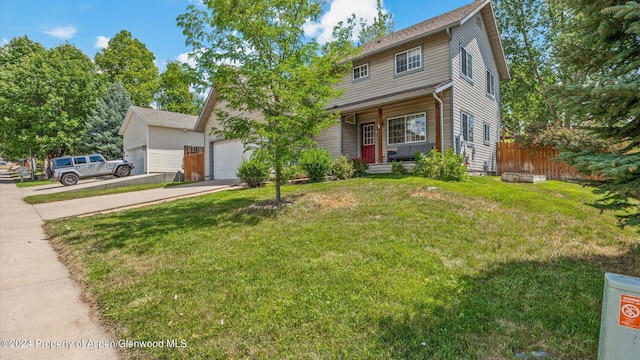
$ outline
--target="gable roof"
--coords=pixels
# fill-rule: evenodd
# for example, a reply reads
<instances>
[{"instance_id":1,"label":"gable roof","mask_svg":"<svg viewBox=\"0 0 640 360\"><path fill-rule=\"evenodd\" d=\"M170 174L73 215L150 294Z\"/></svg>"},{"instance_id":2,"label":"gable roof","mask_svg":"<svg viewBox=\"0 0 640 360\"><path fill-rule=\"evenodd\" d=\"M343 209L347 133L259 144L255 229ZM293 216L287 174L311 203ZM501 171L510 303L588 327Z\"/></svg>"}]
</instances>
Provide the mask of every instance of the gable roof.
<instances>
[{"instance_id":1,"label":"gable roof","mask_svg":"<svg viewBox=\"0 0 640 360\"><path fill-rule=\"evenodd\" d=\"M462 25L476 14L480 13L490 41L493 55L497 65L500 80L510 79L510 75L492 4L490 0L477 0L467 5L390 34L382 38L371 41L363 45L363 51L359 57L369 56L418 39L458 26ZM194 131L204 132L206 124L217 103L218 95L217 91L212 87L194 127ZM426 88L436 88L440 85L426 86Z\"/></svg>"},{"instance_id":2,"label":"gable roof","mask_svg":"<svg viewBox=\"0 0 640 360\"><path fill-rule=\"evenodd\" d=\"M198 117L194 127L194 131L200 132L204 132L206 124L210 116L214 109L217 102L218 94L216 90L212 86L206 100L203 109Z\"/></svg>"},{"instance_id":3,"label":"gable roof","mask_svg":"<svg viewBox=\"0 0 640 360\"><path fill-rule=\"evenodd\" d=\"M119 135L123 135L130 122L134 117L141 120L146 125L156 126L160 127L180 129L182 130L186 129L192 132L198 119L198 116L153 109L145 108L131 105L133 106L130 106L119 131Z\"/></svg>"},{"instance_id":4,"label":"gable roof","mask_svg":"<svg viewBox=\"0 0 640 360\"><path fill-rule=\"evenodd\" d=\"M360 57L369 56L412 41L461 25L472 18L475 14L480 13L488 35L501 80L507 79L510 77L508 68L498 29L494 11L490 0L477 0L472 3L398 31L376 40L371 41L363 45L363 51Z\"/></svg>"}]
</instances>

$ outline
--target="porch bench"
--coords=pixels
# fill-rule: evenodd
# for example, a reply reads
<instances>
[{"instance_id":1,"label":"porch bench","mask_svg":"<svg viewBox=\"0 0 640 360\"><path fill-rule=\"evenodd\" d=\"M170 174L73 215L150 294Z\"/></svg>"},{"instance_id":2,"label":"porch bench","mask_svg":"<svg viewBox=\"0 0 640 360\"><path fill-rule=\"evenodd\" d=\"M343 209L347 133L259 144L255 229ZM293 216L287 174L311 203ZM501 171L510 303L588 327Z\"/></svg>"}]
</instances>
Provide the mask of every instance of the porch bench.
<instances>
[{"instance_id":1,"label":"porch bench","mask_svg":"<svg viewBox=\"0 0 640 360\"><path fill-rule=\"evenodd\" d=\"M422 143L420 144L415 144L398 146L396 151L390 150L387 151L387 162L398 161L410 161L414 159L414 154L417 152L421 152L427 155L431 150L435 148L435 143Z\"/></svg>"}]
</instances>

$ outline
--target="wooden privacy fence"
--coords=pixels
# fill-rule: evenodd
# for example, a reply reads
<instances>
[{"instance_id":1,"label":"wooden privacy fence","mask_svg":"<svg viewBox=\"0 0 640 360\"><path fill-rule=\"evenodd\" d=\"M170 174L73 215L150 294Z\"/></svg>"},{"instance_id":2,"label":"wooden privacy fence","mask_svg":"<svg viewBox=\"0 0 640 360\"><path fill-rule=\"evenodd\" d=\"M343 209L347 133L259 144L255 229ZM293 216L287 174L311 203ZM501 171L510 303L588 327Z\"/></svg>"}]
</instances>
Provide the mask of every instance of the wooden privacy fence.
<instances>
[{"instance_id":1,"label":"wooden privacy fence","mask_svg":"<svg viewBox=\"0 0 640 360\"><path fill-rule=\"evenodd\" d=\"M204 147L186 146L184 150L185 154L183 158L184 176L184 181L195 182L204 180Z\"/></svg>"},{"instance_id":2,"label":"wooden privacy fence","mask_svg":"<svg viewBox=\"0 0 640 360\"><path fill-rule=\"evenodd\" d=\"M517 173L524 172L537 175L546 175L547 179L566 181L572 178L584 178L585 176L581 174L572 166L560 160L555 160L561 152L550 147L524 147L522 144L514 142L498 142L496 151L497 175L501 175L506 172L510 172Z\"/></svg>"}]
</instances>

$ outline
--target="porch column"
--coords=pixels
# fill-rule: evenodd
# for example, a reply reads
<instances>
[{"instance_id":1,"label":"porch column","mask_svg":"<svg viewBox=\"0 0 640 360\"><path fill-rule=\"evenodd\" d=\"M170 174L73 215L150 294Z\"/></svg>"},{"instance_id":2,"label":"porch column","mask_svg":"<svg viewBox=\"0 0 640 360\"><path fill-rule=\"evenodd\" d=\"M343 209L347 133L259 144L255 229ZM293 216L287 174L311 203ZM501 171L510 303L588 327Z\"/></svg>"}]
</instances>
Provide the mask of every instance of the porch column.
<instances>
[{"instance_id":1,"label":"porch column","mask_svg":"<svg viewBox=\"0 0 640 360\"><path fill-rule=\"evenodd\" d=\"M378 159L377 163L383 163L383 135L382 137L383 127L382 110L380 107L378 110L377 132L378 136Z\"/></svg>"},{"instance_id":2,"label":"porch column","mask_svg":"<svg viewBox=\"0 0 640 360\"><path fill-rule=\"evenodd\" d=\"M436 98L435 102L436 126L436 148L439 152L440 151L442 143L441 132L441 119L442 115L440 109L440 104Z\"/></svg>"}]
</instances>

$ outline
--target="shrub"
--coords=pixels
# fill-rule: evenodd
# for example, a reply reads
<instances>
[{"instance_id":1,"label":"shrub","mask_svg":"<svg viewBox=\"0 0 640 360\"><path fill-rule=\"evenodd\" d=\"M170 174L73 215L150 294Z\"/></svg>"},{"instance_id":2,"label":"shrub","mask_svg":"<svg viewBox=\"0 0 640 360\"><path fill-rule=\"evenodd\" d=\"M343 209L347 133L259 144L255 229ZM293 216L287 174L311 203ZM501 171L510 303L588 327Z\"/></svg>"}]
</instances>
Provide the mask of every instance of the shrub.
<instances>
[{"instance_id":1,"label":"shrub","mask_svg":"<svg viewBox=\"0 0 640 360\"><path fill-rule=\"evenodd\" d=\"M306 177L306 175L303 170L299 165L292 165L285 167L282 169L281 178L281 185L285 185L288 181L293 180L304 177Z\"/></svg>"},{"instance_id":2,"label":"shrub","mask_svg":"<svg viewBox=\"0 0 640 360\"><path fill-rule=\"evenodd\" d=\"M407 171L402 162L399 162L393 161L391 165L391 170L393 175L403 175L407 174Z\"/></svg>"},{"instance_id":3,"label":"shrub","mask_svg":"<svg viewBox=\"0 0 640 360\"><path fill-rule=\"evenodd\" d=\"M462 181L466 176L466 168L462 156L455 154L451 148L450 148L445 151L444 157L439 151L432 151L427 155L421 153L417 153L414 158L415 164L413 171L414 175L438 180L451 181Z\"/></svg>"},{"instance_id":4,"label":"shrub","mask_svg":"<svg viewBox=\"0 0 640 360\"><path fill-rule=\"evenodd\" d=\"M445 152L443 160L443 167L441 171L441 180L448 181L460 181L466 178L467 170L466 166L464 164L464 158L460 155L454 153L453 149L449 148Z\"/></svg>"},{"instance_id":5,"label":"shrub","mask_svg":"<svg viewBox=\"0 0 640 360\"><path fill-rule=\"evenodd\" d=\"M339 179L343 180L351 178L354 172L353 166L349 161L346 156L343 155L336 159L335 159L331 167L331 171L332 175Z\"/></svg>"},{"instance_id":6,"label":"shrub","mask_svg":"<svg viewBox=\"0 0 640 360\"><path fill-rule=\"evenodd\" d=\"M329 173L331 166L331 156L329 152L320 148L313 148L302 151L299 164L308 176L310 182L320 182L325 180Z\"/></svg>"},{"instance_id":7,"label":"shrub","mask_svg":"<svg viewBox=\"0 0 640 360\"><path fill-rule=\"evenodd\" d=\"M236 174L241 181L245 183L250 187L253 188L262 186L269 178L270 169L268 165L264 162L252 157L251 160L243 159L240 165L237 170Z\"/></svg>"},{"instance_id":8,"label":"shrub","mask_svg":"<svg viewBox=\"0 0 640 360\"><path fill-rule=\"evenodd\" d=\"M441 168L442 157L440 153L436 151L431 151L427 156L423 153L415 153L414 158L415 165L413 170L413 174L417 176L435 179L440 179L440 173L439 169Z\"/></svg>"},{"instance_id":9,"label":"shrub","mask_svg":"<svg viewBox=\"0 0 640 360\"><path fill-rule=\"evenodd\" d=\"M356 158L351 161L351 163L353 170L353 177L360 177L364 176L366 172L369 168L369 165L366 160L365 160L361 158Z\"/></svg>"}]
</instances>

